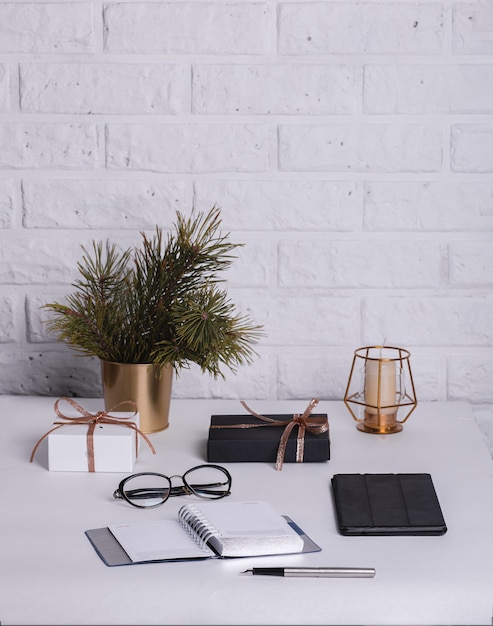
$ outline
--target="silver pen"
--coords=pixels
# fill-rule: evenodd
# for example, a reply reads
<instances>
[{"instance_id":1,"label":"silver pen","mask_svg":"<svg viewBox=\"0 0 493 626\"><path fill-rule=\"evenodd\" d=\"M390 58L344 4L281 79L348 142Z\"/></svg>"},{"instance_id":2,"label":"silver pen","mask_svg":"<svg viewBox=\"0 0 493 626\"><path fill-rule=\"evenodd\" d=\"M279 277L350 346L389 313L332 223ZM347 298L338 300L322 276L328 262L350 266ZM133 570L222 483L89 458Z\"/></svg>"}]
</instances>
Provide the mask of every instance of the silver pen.
<instances>
[{"instance_id":1,"label":"silver pen","mask_svg":"<svg viewBox=\"0 0 493 626\"><path fill-rule=\"evenodd\" d=\"M344 578L349 577L365 578L374 577L376 572L374 568L359 568L337 567L280 567L252 568L241 573L250 573L253 575L265 575L287 577L312 577L331 578L340 577Z\"/></svg>"}]
</instances>

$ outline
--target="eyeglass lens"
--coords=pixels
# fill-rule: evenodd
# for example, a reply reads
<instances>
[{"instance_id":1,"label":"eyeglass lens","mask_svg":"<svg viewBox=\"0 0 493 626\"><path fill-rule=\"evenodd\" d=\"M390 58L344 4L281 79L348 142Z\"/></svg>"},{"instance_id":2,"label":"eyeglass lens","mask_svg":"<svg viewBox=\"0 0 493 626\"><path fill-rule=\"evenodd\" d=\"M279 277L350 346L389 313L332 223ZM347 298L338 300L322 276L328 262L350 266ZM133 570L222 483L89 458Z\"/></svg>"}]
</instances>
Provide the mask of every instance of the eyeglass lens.
<instances>
[{"instance_id":1,"label":"eyeglass lens","mask_svg":"<svg viewBox=\"0 0 493 626\"><path fill-rule=\"evenodd\" d=\"M226 469L213 465L203 465L189 470L182 476L175 476L169 477L156 473L143 473L134 475L123 481L121 485L121 494L129 503L142 508L147 508L161 505L171 496L193 494L201 498L210 499L217 499L230 495L231 477ZM181 479L183 484L172 486L172 479Z\"/></svg>"},{"instance_id":2,"label":"eyeglass lens","mask_svg":"<svg viewBox=\"0 0 493 626\"><path fill-rule=\"evenodd\" d=\"M122 496L128 501L135 506L144 507L151 507L160 505L169 497L171 489L171 482L169 478L159 474L146 473L144 474L138 474L131 477L124 483Z\"/></svg>"},{"instance_id":3,"label":"eyeglass lens","mask_svg":"<svg viewBox=\"0 0 493 626\"><path fill-rule=\"evenodd\" d=\"M197 496L202 498L213 499L221 498L230 494L231 478L223 467L211 465L203 465L189 470L184 474L183 479L184 484Z\"/></svg>"}]
</instances>

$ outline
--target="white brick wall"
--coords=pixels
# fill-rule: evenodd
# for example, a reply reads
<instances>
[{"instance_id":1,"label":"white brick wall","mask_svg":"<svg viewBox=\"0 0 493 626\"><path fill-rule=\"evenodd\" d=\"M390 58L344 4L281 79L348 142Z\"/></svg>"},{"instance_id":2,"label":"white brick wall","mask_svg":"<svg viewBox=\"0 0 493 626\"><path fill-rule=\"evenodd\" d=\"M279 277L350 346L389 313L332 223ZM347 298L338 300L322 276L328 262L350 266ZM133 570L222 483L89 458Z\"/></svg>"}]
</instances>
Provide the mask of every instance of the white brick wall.
<instances>
[{"instance_id":1,"label":"white brick wall","mask_svg":"<svg viewBox=\"0 0 493 626\"><path fill-rule=\"evenodd\" d=\"M222 208L223 225L233 241L245 243L227 277L231 299L267 329L255 364L217 382L191 367L174 382L174 397L298 398L302 409L310 397L342 400L355 348L385 342L409 349L418 400L469 400L493 454L493 3L489 0L454 1L236 0L146 1L64 0L56 2L3 2L0 11L0 394L101 395L98 360L81 358L46 334L41 305L70 291L81 246L107 237L126 244L140 241L139 231L172 226L176 210Z\"/></svg>"}]
</instances>

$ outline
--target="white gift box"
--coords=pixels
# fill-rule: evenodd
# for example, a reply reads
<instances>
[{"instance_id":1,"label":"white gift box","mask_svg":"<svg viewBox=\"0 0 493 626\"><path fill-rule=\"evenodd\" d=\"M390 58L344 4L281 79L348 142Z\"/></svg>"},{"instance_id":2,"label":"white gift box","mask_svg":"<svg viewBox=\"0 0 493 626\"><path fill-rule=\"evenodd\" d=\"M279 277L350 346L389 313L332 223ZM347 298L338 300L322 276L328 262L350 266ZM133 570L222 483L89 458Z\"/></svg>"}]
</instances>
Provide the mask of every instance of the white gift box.
<instances>
[{"instance_id":1,"label":"white gift box","mask_svg":"<svg viewBox=\"0 0 493 626\"><path fill-rule=\"evenodd\" d=\"M117 424L101 423L96 423L93 434L94 458L94 472L132 472L138 453L138 434L134 427ZM88 432L89 424L72 424L69 419L65 426L65 420L60 419L56 422L64 422L64 425L59 427L48 435L48 470L53 471L89 471ZM132 412L113 412L106 415L116 419L125 419L126 423L133 423L139 428L139 414ZM80 413L70 412L69 417L81 417Z\"/></svg>"}]
</instances>

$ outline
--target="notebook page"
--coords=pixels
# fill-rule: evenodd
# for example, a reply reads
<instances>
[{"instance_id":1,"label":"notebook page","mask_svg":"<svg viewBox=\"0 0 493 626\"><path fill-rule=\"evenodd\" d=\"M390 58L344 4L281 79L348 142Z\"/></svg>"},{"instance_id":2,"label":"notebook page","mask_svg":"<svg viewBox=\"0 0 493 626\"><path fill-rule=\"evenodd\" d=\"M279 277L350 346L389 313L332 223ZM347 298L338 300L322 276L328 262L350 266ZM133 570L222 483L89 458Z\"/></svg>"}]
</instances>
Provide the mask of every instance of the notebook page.
<instances>
[{"instance_id":1,"label":"notebook page","mask_svg":"<svg viewBox=\"0 0 493 626\"><path fill-rule=\"evenodd\" d=\"M221 556L244 556L278 554L301 552L304 544L302 539L299 535L273 507L267 501L257 501L235 502L221 500L217 502L207 502L195 503L181 507L188 511L192 528L194 517L197 521L197 529L200 534L202 528L212 533L209 543Z\"/></svg>"},{"instance_id":2,"label":"notebook page","mask_svg":"<svg viewBox=\"0 0 493 626\"><path fill-rule=\"evenodd\" d=\"M200 547L176 520L149 520L141 522L134 522L126 524L114 524L107 527L134 563L152 560L162 560L204 558L214 556L214 552L206 546Z\"/></svg>"}]
</instances>

